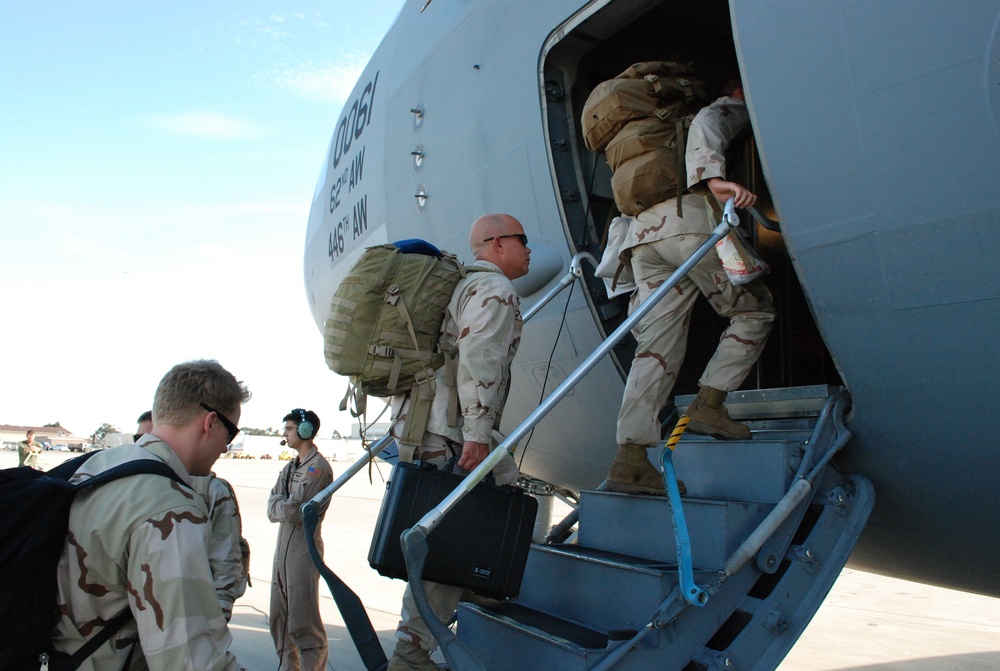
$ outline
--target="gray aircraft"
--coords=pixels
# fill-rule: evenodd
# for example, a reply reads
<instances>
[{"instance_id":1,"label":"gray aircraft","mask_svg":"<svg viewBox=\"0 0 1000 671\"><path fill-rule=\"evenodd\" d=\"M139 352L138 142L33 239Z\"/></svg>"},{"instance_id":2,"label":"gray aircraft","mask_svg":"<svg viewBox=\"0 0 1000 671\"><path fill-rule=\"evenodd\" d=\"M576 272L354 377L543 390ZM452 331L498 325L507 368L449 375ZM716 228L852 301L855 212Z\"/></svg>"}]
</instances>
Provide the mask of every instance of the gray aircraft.
<instances>
[{"instance_id":1,"label":"gray aircraft","mask_svg":"<svg viewBox=\"0 0 1000 671\"><path fill-rule=\"evenodd\" d=\"M599 255L607 224L616 212L606 159L584 148L580 125L581 107L595 85L644 60L693 62L710 86L741 75L754 128L735 178L756 191L778 231L741 216L744 228L773 269L767 281L780 307L775 329L754 374L730 400L730 410L754 428L754 440L738 445L684 438L673 459L690 492L685 499L697 584L706 586L707 604L671 599L682 574L667 501L596 493L615 451L615 422L632 353L627 340L609 350L516 448L526 482L580 503L576 543L540 543L532 549L519 597L494 608L462 604L457 633L488 668L766 669L775 667L807 623L845 562L863 570L995 596L1000 594L997 509L990 503L1000 464L995 414L1000 357L992 333L1000 324L1000 79L999 2L839 2L596 0L410 0L370 61L337 122L308 221L304 265L308 301L321 331L339 281L366 247L416 236L467 259L467 227L479 213L510 212L524 223L532 252L531 273L515 283L525 309L537 304L573 268L583 277L527 322L503 426L513 432L626 319L624 298L610 299L579 253ZM723 327L706 304L694 312L685 365L675 388L677 410L682 412ZM728 581L716 578L736 549L813 467L818 472L808 495Z\"/></svg>"}]
</instances>

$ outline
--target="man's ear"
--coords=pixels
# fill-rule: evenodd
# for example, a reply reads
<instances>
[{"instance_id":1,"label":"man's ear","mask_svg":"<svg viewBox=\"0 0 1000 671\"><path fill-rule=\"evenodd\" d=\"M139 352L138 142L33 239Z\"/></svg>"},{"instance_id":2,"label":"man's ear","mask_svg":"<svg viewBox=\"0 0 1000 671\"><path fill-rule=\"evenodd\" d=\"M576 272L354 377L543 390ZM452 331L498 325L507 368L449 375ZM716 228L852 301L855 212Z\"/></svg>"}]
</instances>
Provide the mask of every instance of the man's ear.
<instances>
[{"instance_id":1,"label":"man's ear","mask_svg":"<svg viewBox=\"0 0 1000 671\"><path fill-rule=\"evenodd\" d=\"M214 427L214 423L219 420L215 412L207 412L202 419L201 429L203 434L209 435Z\"/></svg>"}]
</instances>

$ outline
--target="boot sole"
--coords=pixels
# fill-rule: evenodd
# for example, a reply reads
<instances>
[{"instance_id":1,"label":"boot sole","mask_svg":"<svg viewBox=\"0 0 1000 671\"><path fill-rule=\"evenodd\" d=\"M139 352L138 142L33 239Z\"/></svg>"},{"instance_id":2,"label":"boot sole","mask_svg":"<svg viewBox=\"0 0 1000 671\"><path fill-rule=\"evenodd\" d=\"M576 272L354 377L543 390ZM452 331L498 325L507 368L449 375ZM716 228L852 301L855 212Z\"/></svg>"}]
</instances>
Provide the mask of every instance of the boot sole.
<instances>
[{"instance_id":1,"label":"boot sole","mask_svg":"<svg viewBox=\"0 0 1000 671\"><path fill-rule=\"evenodd\" d=\"M716 427L691 420L687 426L686 431L699 435L706 435L721 440L748 440L752 439L752 433L747 435L739 435L726 432L720 430Z\"/></svg>"},{"instance_id":2,"label":"boot sole","mask_svg":"<svg viewBox=\"0 0 1000 671\"><path fill-rule=\"evenodd\" d=\"M654 488L637 484L606 480L605 491L617 493L636 495L641 495L666 496L666 491L662 488ZM682 482L678 481L679 490L682 496L686 494L686 488Z\"/></svg>"}]
</instances>

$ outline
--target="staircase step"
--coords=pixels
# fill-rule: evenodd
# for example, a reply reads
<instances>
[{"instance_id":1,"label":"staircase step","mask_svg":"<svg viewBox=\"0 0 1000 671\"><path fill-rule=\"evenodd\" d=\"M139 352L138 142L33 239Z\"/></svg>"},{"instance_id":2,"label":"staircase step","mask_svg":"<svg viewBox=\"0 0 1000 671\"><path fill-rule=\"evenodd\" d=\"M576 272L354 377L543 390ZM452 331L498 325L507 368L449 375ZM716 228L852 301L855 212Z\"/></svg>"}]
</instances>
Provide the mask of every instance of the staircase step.
<instances>
[{"instance_id":1,"label":"staircase step","mask_svg":"<svg viewBox=\"0 0 1000 671\"><path fill-rule=\"evenodd\" d=\"M594 665L592 660L601 656L609 640L606 633L535 610L506 602L492 608L464 602L459 604L457 632L460 638L491 671L535 669L558 669L562 671L584 671Z\"/></svg>"},{"instance_id":2,"label":"staircase step","mask_svg":"<svg viewBox=\"0 0 1000 671\"><path fill-rule=\"evenodd\" d=\"M646 625L650 616L678 583L676 568L663 562L624 555L578 545L535 545L531 549L517 602L522 605L566 618L582 621L597 629L613 633L619 631L631 632L625 638ZM576 586L572 589L552 590L554 575L563 584ZM696 581L710 582L716 577L714 573L694 576Z\"/></svg>"},{"instance_id":3,"label":"staircase step","mask_svg":"<svg viewBox=\"0 0 1000 671\"><path fill-rule=\"evenodd\" d=\"M581 498L578 542L581 546L653 560L668 564L676 564L677 558L669 501L665 497L629 495L599 491L584 491ZM773 508L773 504L747 501L721 501L684 498L683 509L690 537L693 566L697 569L713 571L720 569L728 558Z\"/></svg>"},{"instance_id":4,"label":"staircase step","mask_svg":"<svg viewBox=\"0 0 1000 671\"><path fill-rule=\"evenodd\" d=\"M774 503L780 500L790 487L799 463L802 449L810 434L806 432L795 431L791 432L758 432L750 441L719 441L710 437L685 434L671 456L677 476L687 486L687 496L695 498ZM653 460L659 462L658 450L649 454Z\"/></svg>"},{"instance_id":5,"label":"staircase step","mask_svg":"<svg viewBox=\"0 0 1000 671\"><path fill-rule=\"evenodd\" d=\"M729 393L725 402L731 417L740 421L749 420L780 419L816 417L830 397L843 388L829 385L812 385L799 387L734 391ZM677 395L674 400L675 406L684 413L696 395Z\"/></svg>"}]
</instances>

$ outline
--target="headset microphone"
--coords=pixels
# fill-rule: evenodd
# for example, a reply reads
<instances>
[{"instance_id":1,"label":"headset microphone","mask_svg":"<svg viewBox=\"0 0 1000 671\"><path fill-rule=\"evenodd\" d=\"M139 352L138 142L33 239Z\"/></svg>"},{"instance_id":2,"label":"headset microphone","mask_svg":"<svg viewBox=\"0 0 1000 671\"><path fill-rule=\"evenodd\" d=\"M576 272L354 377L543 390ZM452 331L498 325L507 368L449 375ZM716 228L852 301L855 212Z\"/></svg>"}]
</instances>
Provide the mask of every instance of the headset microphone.
<instances>
[{"instance_id":1,"label":"headset microphone","mask_svg":"<svg viewBox=\"0 0 1000 671\"><path fill-rule=\"evenodd\" d=\"M287 445L287 441L284 439L282 439L279 444L281 446L285 446Z\"/></svg>"}]
</instances>

